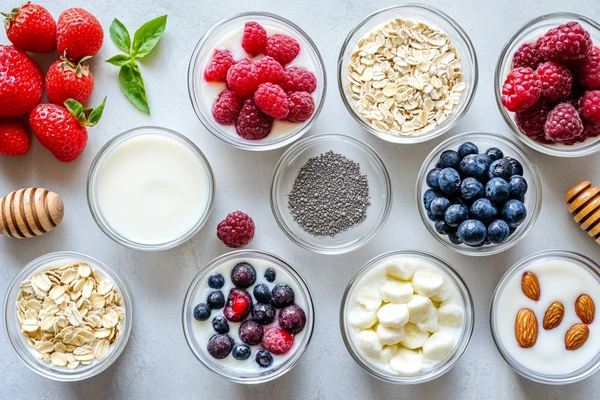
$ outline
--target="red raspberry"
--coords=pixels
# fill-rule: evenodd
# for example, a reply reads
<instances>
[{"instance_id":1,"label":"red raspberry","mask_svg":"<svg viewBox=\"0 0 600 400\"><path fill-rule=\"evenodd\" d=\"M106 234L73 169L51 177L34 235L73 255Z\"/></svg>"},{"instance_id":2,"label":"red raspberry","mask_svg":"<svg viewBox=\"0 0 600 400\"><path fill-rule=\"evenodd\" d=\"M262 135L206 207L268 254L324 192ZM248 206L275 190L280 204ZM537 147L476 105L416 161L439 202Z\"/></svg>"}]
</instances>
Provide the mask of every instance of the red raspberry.
<instances>
[{"instance_id":1,"label":"red raspberry","mask_svg":"<svg viewBox=\"0 0 600 400\"><path fill-rule=\"evenodd\" d=\"M227 73L227 85L240 97L244 98L252 96L258 87L259 83L257 70L254 63L249 59L247 58L240 61L231 67Z\"/></svg>"},{"instance_id":2,"label":"red raspberry","mask_svg":"<svg viewBox=\"0 0 600 400\"><path fill-rule=\"evenodd\" d=\"M267 44L267 32L259 23L252 21L245 23L244 31L242 39L242 47L246 52L252 56L255 56L259 54L264 52Z\"/></svg>"},{"instance_id":3,"label":"red raspberry","mask_svg":"<svg viewBox=\"0 0 600 400\"><path fill-rule=\"evenodd\" d=\"M502 103L509 111L520 112L535 104L542 94L542 84L537 73L533 69L529 68L520 67L511 70L504 83L502 90Z\"/></svg>"},{"instance_id":4,"label":"red raspberry","mask_svg":"<svg viewBox=\"0 0 600 400\"><path fill-rule=\"evenodd\" d=\"M7 156L21 156L29 152L31 142L29 133L26 125L20 118L15 117L0 118L0 154Z\"/></svg>"},{"instance_id":5,"label":"red raspberry","mask_svg":"<svg viewBox=\"0 0 600 400\"><path fill-rule=\"evenodd\" d=\"M265 83L260 85L254 96L254 101L256 105L261 111L270 116L277 119L285 119L289 113L289 109L287 100L287 96L283 89L278 85L270 83Z\"/></svg>"},{"instance_id":6,"label":"red raspberry","mask_svg":"<svg viewBox=\"0 0 600 400\"><path fill-rule=\"evenodd\" d=\"M284 74L284 70L282 66L273 58L269 56L265 56L258 60L255 65L258 71L258 75L259 83L264 83L268 82L276 84L279 84Z\"/></svg>"},{"instance_id":7,"label":"red raspberry","mask_svg":"<svg viewBox=\"0 0 600 400\"><path fill-rule=\"evenodd\" d=\"M311 95L307 92L294 92L289 94L288 98L288 102L289 112L287 118L288 121L296 123L300 123L305 121L309 119L313 114L314 110L314 101Z\"/></svg>"},{"instance_id":8,"label":"red raspberry","mask_svg":"<svg viewBox=\"0 0 600 400\"><path fill-rule=\"evenodd\" d=\"M212 59L207 67L204 72L204 76L207 81L219 82L225 82L226 80L228 70L236 63L230 51L228 50L220 50L216 49Z\"/></svg>"},{"instance_id":9,"label":"red raspberry","mask_svg":"<svg viewBox=\"0 0 600 400\"><path fill-rule=\"evenodd\" d=\"M276 34L268 38L265 53L277 60L282 65L284 66L296 58L300 50L300 45L297 40L290 36L282 34Z\"/></svg>"},{"instance_id":10,"label":"red raspberry","mask_svg":"<svg viewBox=\"0 0 600 400\"><path fill-rule=\"evenodd\" d=\"M537 67L536 71L542 84L543 93L541 94L548 100L553 101L565 99L570 95L572 88L573 78L569 69L562 65L552 62L546 62L541 64Z\"/></svg>"},{"instance_id":11,"label":"red raspberry","mask_svg":"<svg viewBox=\"0 0 600 400\"><path fill-rule=\"evenodd\" d=\"M528 67L533 69L537 68L537 66L545 60L536 45L536 43L527 42L521 45L517 51L513 54L512 68L524 67Z\"/></svg>"},{"instance_id":12,"label":"red raspberry","mask_svg":"<svg viewBox=\"0 0 600 400\"><path fill-rule=\"evenodd\" d=\"M285 69L281 85L284 91L288 92L295 91L305 91L311 93L315 91L317 83L316 78L313 73L303 68L293 66Z\"/></svg>"},{"instance_id":13,"label":"red raspberry","mask_svg":"<svg viewBox=\"0 0 600 400\"><path fill-rule=\"evenodd\" d=\"M218 224L217 229L217 237L227 246L233 248L237 248L245 246L253 240L255 229L255 225L251 217L240 211L236 211L227 215L225 219Z\"/></svg>"},{"instance_id":14,"label":"red raspberry","mask_svg":"<svg viewBox=\"0 0 600 400\"><path fill-rule=\"evenodd\" d=\"M262 342L263 347L272 353L276 355L281 355L286 353L292 348L294 343L294 339L293 335L292 335L281 328L272 328L265 332Z\"/></svg>"},{"instance_id":15,"label":"red raspberry","mask_svg":"<svg viewBox=\"0 0 600 400\"><path fill-rule=\"evenodd\" d=\"M252 98L247 99L245 99L236 122L236 132L243 138L249 140L259 140L264 138L270 134L273 122L273 118L265 114L257 107Z\"/></svg>"},{"instance_id":16,"label":"red raspberry","mask_svg":"<svg viewBox=\"0 0 600 400\"><path fill-rule=\"evenodd\" d=\"M539 46L540 53L549 60L560 61L579 60L585 58L589 50L592 48L593 44L589 33L577 22L572 21L566 24L561 25L548 31L541 39Z\"/></svg>"},{"instance_id":17,"label":"red raspberry","mask_svg":"<svg viewBox=\"0 0 600 400\"><path fill-rule=\"evenodd\" d=\"M582 137L587 138L597 137L600 136L600 123L594 123L584 118L582 119L584 128L583 130Z\"/></svg>"},{"instance_id":18,"label":"red raspberry","mask_svg":"<svg viewBox=\"0 0 600 400\"><path fill-rule=\"evenodd\" d=\"M594 123L600 123L600 90L594 90L592 91L585 92L579 100L579 105L582 115L587 119Z\"/></svg>"},{"instance_id":19,"label":"red raspberry","mask_svg":"<svg viewBox=\"0 0 600 400\"><path fill-rule=\"evenodd\" d=\"M218 123L224 125L234 125L236 121L242 105L242 99L235 94L232 90L225 90L219 94L219 96L213 106L212 111L213 116Z\"/></svg>"},{"instance_id":20,"label":"red raspberry","mask_svg":"<svg viewBox=\"0 0 600 400\"><path fill-rule=\"evenodd\" d=\"M600 88L600 49L594 46L588 54L580 63L577 70L577 76L580 83L589 88L592 89Z\"/></svg>"},{"instance_id":21,"label":"red raspberry","mask_svg":"<svg viewBox=\"0 0 600 400\"><path fill-rule=\"evenodd\" d=\"M517 125L522 133L535 140L541 137L544 137L544 127L548 113L551 109L551 107L546 101L541 100L534 105L522 112L518 112L515 114L515 118Z\"/></svg>"},{"instance_id":22,"label":"red raspberry","mask_svg":"<svg viewBox=\"0 0 600 400\"><path fill-rule=\"evenodd\" d=\"M583 124L578 112L572 104L568 103L560 103L548 114L544 128L545 134L548 139L558 143L566 143L578 138L583 133Z\"/></svg>"}]
</instances>

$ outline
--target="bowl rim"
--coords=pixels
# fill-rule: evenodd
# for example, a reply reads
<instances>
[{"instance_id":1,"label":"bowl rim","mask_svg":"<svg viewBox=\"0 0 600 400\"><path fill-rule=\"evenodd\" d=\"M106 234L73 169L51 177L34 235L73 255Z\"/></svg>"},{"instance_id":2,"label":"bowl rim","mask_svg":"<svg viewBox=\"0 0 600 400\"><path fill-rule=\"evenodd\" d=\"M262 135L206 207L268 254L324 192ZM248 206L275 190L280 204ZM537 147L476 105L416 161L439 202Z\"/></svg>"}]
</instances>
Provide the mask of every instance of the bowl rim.
<instances>
[{"instance_id":1,"label":"bowl rim","mask_svg":"<svg viewBox=\"0 0 600 400\"><path fill-rule=\"evenodd\" d=\"M244 12L222 19L216 23L200 37L194 48L189 60L187 75L188 96L193 109L200 122L212 135L231 146L239 149L251 151L267 151L277 149L286 146L302 137L313 125L322 111L326 99L327 89L327 75L325 63L316 44L306 32L290 20L273 13L257 11ZM196 62L206 43L220 27L237 19L245 19L253 17L263 17L273 19L285 25L298 32L308 44L317 61L314 67L323 74L322 91L321 98L309 120L301 123L302 128L292 135L284 135L279 139L267 142L255 141L243 141L230 135L224 134L211 123L210 119L206 117L197 100L194 78L199 72L196 67Z\"/></svg>"},{"instance_id":2,"label":"bowl rim","mask_svg":"<svg viewBox=\"0 0 600 400\"><path fill-rule=\"evenodd\" d=\"M431 151L425 159L417 175L416 188L416 204L422 221L426 228L435 239L446 247L451 249L460 254L470 256L488 256L498 254L511 248L521 241L534 225L541 211L543 194L541 176L537 167L531 160L514 141L502 135L496 133L479 131L469 131L448 138L442 142ZM485 135L487 139L490 137L508 147L518 155L523 161L523 167L527 169L533 180L533 184L528 184L528 190L535 189L536 197L535 206L532 214L528 208L528 213L531 217L527 225L521 225L516 233L512 236L517 238L498 245L478 247L470 247L461 245L457 245L445 240L437 233L427 217L422 205L422 199L423 193L422 189L424 180L429 166L433 161L434 155L461 141L470 141L469 138L477 135Z\"/></svg>"},{"instance_id":3,"label":"bowl rim","mask_svg":"<svg viewBox=\"0 0 600 400\"><path fill-rule=\"evenodd\" d=\"M476 51L468 35L458 23L446 13L435 7L420 3L408 3L404 4L391 6L380 9L372 13L360 21L349 33L343 43L338 56L337 67L337 80L339 92L345 107L350 115L368 132L381 139L391 143L406 144L414 144L429 141L446 133L451 129L466 115L474 100L477 91L479 79L478 61ZM447 119L443 124L424 134L413 136L395 136L377 129L366 123L353 107L350 101L345 94L342 75L344 72L342 68L344 61L344 54L350 42L360 29L368 23L374 18L381 14L394 10L408 9L418 8L432 13L441 18L451 25L457 31L459 39L464 42L465 46L468 50L467 58L472 66L473 72L472 84L463 110L453 119Z\"/></svg>"},{"instance_id":4,"label":"bowl rim","mask_svg":"<svg viewBox=\"0 0 600 400\"><path fill-rule=\"evenodd\" d=\"M273 215L279 227L291 241L303 248L314 252L318 254L331 255L335 255L342 254L353 251L363 246L373 239L384 226L390 214L393 201L393 196L390 176L383 161L372 147L363 141L351 136L335 133L322 133L305 138L299 141L285 151L279 159L275 167L272 178L270 192L270 204ZM277 198L279 187L279 183L282 172L286 166L285 164L289 159L297 156L314 145L315 143L328 140L343 141L354 145L373 160L382 176L385 183L384 191L386 196L383 212L380 219L372 230L360 240L354 243L339 247L331 248L315 245L307 242L297 237L285 222L282 216Z\"/></svg>"}]
</instances>

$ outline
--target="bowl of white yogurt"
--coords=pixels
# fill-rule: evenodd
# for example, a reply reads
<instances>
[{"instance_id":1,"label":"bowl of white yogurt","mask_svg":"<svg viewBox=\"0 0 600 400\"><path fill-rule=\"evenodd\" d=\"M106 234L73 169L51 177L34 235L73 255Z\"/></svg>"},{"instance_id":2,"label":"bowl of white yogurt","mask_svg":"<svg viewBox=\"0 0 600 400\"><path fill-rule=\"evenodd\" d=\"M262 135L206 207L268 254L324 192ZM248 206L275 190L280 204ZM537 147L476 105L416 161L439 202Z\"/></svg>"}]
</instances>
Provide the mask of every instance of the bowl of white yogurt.
<instances>
[{"instance_id":1,"label":"bowl of white yogurt","mask_svg":"<svg viewBox=\"0 0 600 400\"><path fill-rule=\"evenodd\" d=\"M165 128L146 126L123 132L112 139L99 151L91 165L88 177L87 194L89 209L96 223L106 235L121 245L138 250L155 251L172 248L188 240L200 230L209 217L214 202L214 178L209 162L197 146L183 135Z\"/></svg>"}]
</instances>

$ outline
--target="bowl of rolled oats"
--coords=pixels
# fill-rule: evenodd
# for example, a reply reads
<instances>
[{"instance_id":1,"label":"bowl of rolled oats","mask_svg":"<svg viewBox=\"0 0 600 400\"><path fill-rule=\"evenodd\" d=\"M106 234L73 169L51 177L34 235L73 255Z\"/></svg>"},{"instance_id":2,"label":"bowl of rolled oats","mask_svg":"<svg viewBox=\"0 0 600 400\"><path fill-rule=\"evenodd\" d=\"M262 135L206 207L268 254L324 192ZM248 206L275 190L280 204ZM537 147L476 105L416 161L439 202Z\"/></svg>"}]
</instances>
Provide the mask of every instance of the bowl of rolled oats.
<instances>
[{"instance_id":1,"label":"bowl of rolled oats","mask_svg":"<svg viewBox=\"0 0 600 400\"><path fill-rule=\"evenodd\" d=\"M132 305L130 296L126 285L116 272L105 264L88 256L72 252L55 252L40 257L32 261L20 271L10 284L4 305L5 327L10 344L24 363L37 374L56 381L79 381L96 375L108 368L120 355L126 346L132 327Z\"/></svg>"},{"instance_id":2,"label":"bowl of rolled oats","mask_svg":"<svg viewBox=\"0 0 600 400\"><path fill-rule=\"evenodd\" d=\"M417 143L426 141L441 135L453 127L467 112L475 95L478 79L477 59L474 48L466 32L451 18L435 8L418 4L408 4L381 9L364 19L350 32L343 45L338 60L338 84L341 96L348 111L367 131L387 141L398 143Z\"/></svg>"}]
</instances>

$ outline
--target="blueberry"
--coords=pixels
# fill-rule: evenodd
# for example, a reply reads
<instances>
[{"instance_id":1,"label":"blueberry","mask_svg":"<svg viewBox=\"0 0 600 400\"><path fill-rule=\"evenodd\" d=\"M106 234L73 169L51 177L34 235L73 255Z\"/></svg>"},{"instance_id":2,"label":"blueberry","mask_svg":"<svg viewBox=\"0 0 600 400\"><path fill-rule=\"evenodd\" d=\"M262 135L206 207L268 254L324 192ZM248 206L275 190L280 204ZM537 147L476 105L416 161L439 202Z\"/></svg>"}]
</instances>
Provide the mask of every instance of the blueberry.
<instances>
[{"instance_id":1,"label":"blueberry","mask_svg":"<svg viewBox=\"0 0 600 400\"><path fill-rule=\"evenodd\" d=\"M232 354L233 358L237 360L245 360L249 358L251 354L251 352L250 348L246 344L238 343L233 347Z\"/></svg>"},{"instance_id":2,"label":"blueberry","mask_svg":"<svg viewBox=\"0 0 600 400\"><path fill-rule=\"evenodd\" d=\"M259 284L254 287L253 293L256 300L260 303L269 303L271 300L270 291L268 287L264 284Z\"/></svg>"},{"instance_id":3,"label":"blueberry","mask_svg":"<svg viewBox=\"0 0 600 400\"><path fill-rule=\"evenodd\" d=\"M211 311L210 307L207 304L203 303L198 303L200 304L196 305L193 311L194 318L199 321L204 321L208 319L210 317Z\"/></svg>"},{"instance_id":4,"label":"blueberry","mask_svg":"<svg viewBox=\"0 0 600 400\"><path fill-rule=\"evenodd\" d=\"M426 213L429 220L434 221L438 218L429 210L426 210Z\"/></svg>"},{"instance_id":5,"label":"blueberry","mask_svg":"<svg viewBox=\"0 0 600 400\"><path fill-rule=\"evenodd\" d=\"M252 313L252 319L256 322L262 325L266 325L271 323L275 319L276 313L275 307L270 303L258 303L253 306L251 313Z\"/></svg>"},{"instance_id":6,"label":"blueberry","mask_svg":"<svg viewBox=\"0 0 600 400\"><path fill-rule=\"evenodd\" d=\"M219 290L218 290L211 292L207 299L207 302L208 306L212 309L219 309L223 308L225 304L225 301L224 294Z\"/></svg>"},{"instance_id":7,"label":"blueberry","mask_svg":"<svg viewBox=\"0 0 600 400\"><path fill-rule=\"evenodd\" d=\"M482 178L486 174L487 170L487 163L488 159L484 158L479 154L470 154L463 158L459 165L458 170L463 178L468 177Z\"/></svg>"},{"instance_id":8,"label":"blueberry","mask_svg":"<svg viewBox=\"0 0 600 400\"><path fill-rule=\"evenodd\" d=\"M209 340L207 345L207 349L210 355L218 359L222 359L228 356L232 349L234 344L234 340L225 334L214 334Z\"/></svg>"},{"instance_id":9,"label":"blueberry","mask_svg":"<svg viewBox=\"0 0 600 400\"><path fill-rule=\"evenodd\" d=\"M455 193L460 189L461 179L459 173L455 169L451 168L443 168L439 173L438 180L440 188L444 193L451 194Z\"/></svg>"},{"instance_id":10,"label":"blueberry","mask_svg":"<svg viewBox=\"0 0 600 400\"><path fill-rule=\"evenodd\" d=\"M441 170L440 168L435 168L431 170L427 173L426 180L426 184L431 188L436 190L440 188L438 181L438 177Z\"/></svg>"},{"instance_id":11,"label":"blueberry","mask_svg":"<svg viewBox=\"0 0 600 400\"><path fill-rule=\"evenodd\" d=\"M273 357L269 351L265 350L260 350L256 353L255 358L255 360L260 367L265 368L269 367L272 363L273 361Z\"/></svg>"},{"instance_id":12,"label":"blueberry","mask_svg":"<svg viewBox=\"0 0 600 400\"><path fill-rule=\"evenodd\" d=\"M528 189L528 185L526 180L522 176L518 175L513 175L508 182L509 186L509 197L515 199L519 199L523 198L526 193Z\"/></svg>"},{"instance_id":13,"label":"blueberry","mask_svg":"<svg viewBox=\"0 0 600 400\"><path fill-rule=\"evenodd\" d=\"M229 332L229 326L228 322L225 318L221 316L218 316L213 319L212 324L213 328L216 332L220 334L224 334Z\"/></svg>"},{"instance_id":14,"label":"blueberry","mask_svg":"<svg viewBox=\"0 0 600 400\"><path fill-rule=\"evenodd\" d=\"M507 223L503 220L498 219L494 221L488 226L487 233L487 239L492 243L496 244L500 244L504 242L508 238L510 233L510 229Z\"/></svg>"},{"instance_id":15,"label":"blueberry","mask_svg":"<svg viewBox=\"0 0 600 400\"><path fill-rule=\"evenodd\" d=\"M430 206L432 201L439 196L437 194L433 189L428 189L424 194L423 199L423 203L425 207L426 210L430 210Z\"/></svg>"},{"instance_id":16,"label":"blueberry","mask_svg":"<svg viewBox=\"0 0 600 400\"><path fill-rule=\"evenodd\" d=\"M485 224L492 222L498 216L498 212L497 208L493 205L489 199L483 198L484 199L479 199L474 202L470 209L470 217L478 220Z\"/></svg>"},{"instance_id":17,"label":"blueberry","mask_svg":"<svg viewBox=\"0 0 600 400\"><path fill-rule=\"evenodd\" d=\"M440 168L449 168L447 167L457 169L461 158L457 152L453 150L445 150L441 155L438 164Z\"/></svg>"},{"instance_id":18,"label":"blueberry","mask_svg":"<svg viewBox=\"0 0 600 400\"><path fill-rule=\"evenodd\" d=\"M486 228L484 224L480 221L471 219L463 222L458 229L458 236L461 241L466 244L470 246L478 246L484 243L486 232Z\"/></svg>"},{"instance_id":19,"label":"blueberry","mask_svg":"<svg viewBox=\"0 0 600 400\"><path fill-rule=\"evenodd\" d=\"M472 177L468 177L463 180L461 184L460 191L462 198L467 204L471 203L476 200L485 196L485 189L482 183L477 179Z\"/></svg>"},{"instance_id":20,"label":"blueberry","mask_svg":"<svg viewBox=\"0 0 600 400\"><path fill-rule=\"evenodd\" d=\"M508 156L504 157L511 165L512 166L511 175L520 175L522 176L524 172L523 168L520 162L513 158Z\"/></svg>"},{"instance_id":21,"label":"blueberry","mask_svg":"<svg viewBox=\"0 0 600 400\"><path fill-rule=\"evenodd\" d=\"M225 282L224 277L220 274L217 273L212 275L208 278L208 283L209 287L215 289L219 289L223 287Z\"/></svg>"},{"instance_id":22,"label":"blueberry","mask_svg":"<svg viewBox=\"0 0 600 400\"><path fill-rule=\"evenodd\" d=\"M277 308L281 308L285 307L294 303L295 297L294 292L292 288L285 284L277 284L272 290L271 294L273 305Z\"/></svg>"},{"instance_id":23,"label":"blueberry","mask_svg":"<svg viewBox=\"0 0 600 400\"><path fill-rule=\"evenodd\" d=\"M458 245L458 244L462 244L462 242L460 238L458 236L457 232L452 232L448 234L448 237L451 242Z\"/></svg>"},{"instance_id":24,"label":"blueberry","mask_svg":"<svg viewBox=\"0 0 600 400\"><path fill-rule=\"evenodd\" d=\"M469 208L465 205L459 204L456 204L449 206L444 215L444 219L446 224L451 227L457 227L463 222L469 218Z\"/></svg>"},{"instance_id":25,"label":"blueberry","mask_svg":"<svg viewBox=\"0 0 600 400\"><path fill-rule=\"evenodd\" d=\"M493 161L488 155L484 153L480 153L479 155L480 159L484 162L486 166L486 170L488 170ZM485 173L484 176L485 178Z\"/></svg>"},{"instance_id":26,"label":"blueberry","mask_svg":"<svg viewBox=\"0 0 600 400\"><path fill-rule=\"evenodd\" d=\"M246 262L241 262L234 266L231 272L231 279L234 284L238 287L243 289L247 288L251 286L255 283L256 279L256 272L253 266Z\"/></svg>"},{"instance_id":27,"label":"blueberry","mask_svg":"<svg viewBox=\"0 0 600 400\"><path fill-rule=\"evenodd\" d=\"M450 201L447 198L443 197L437 197L432 201L431 205L430 210L434 216L440 217L444 217L443 216L446 210L450 205Z\"/></svg>"},{"instance_id":28,"label":"blueberry","mask_svg":"<svg viewBox=\"0 0 600 400\"><path fill-rule=\"evenodd\" d=\"M276 273L274 269L273 268L269 268L265 271L264 275L265 279L269 282L271 283L275 281L276 277Z\"/></svg>"},{"instance_id":29,"label":"blueberry","mask_svg":"<svg viewBox=\"0 0 600 400\"><path fill-rule=\"evenodd\" d=\"M525 219L527 215L527 211L525 205L521 201L512 199L507 201L503 208L501 212L502 217L511 228L515 228L519 226Z\"/></svg>"},{"instance_id":30,"label":"blueberry","mask_svg":"<svg viewBox=\"0 0 600 400\"><path fill-rule=\"evenodd\" d=\"M506 180L496 177L489 180L486 185L486 196L489 200L497 205L501 205L508 199L509 195L509 184Z\"/></svg>"},{"instance_id":31,"label":"blueberry","mask_svg":"<svg viewBox=\"0 0 600 400\"><path fill-rule=\"evenodd\" d=\"M241 341L249 345L256 345L261 343L264 335L264 330L262 326L258 323L251 320L247 320L241 324L238 331L239 335Z\"/></svg>"},{"instance_id":32,"label":"blueberry","mask_svg":"<svg viewBox=\"0 0 600 400\"><path fill-rule=\"evenodd\" d=\"M461 144L458 149L458 153L461 159L462 159L468 155L472 154L476 154L480 153L478 148L474 143L470 142L466 142L462 144Z\"/></svg>"},{"instance_id":33,"label":"blueberry","mask_svg":"<svg viewBox=\"0 0 600 400\"><path fill-rule=\"evenodd\" d=\"M509 180L512 175L512 167L509 161L503 158L498 160L497 160L492 163L489 168L488 176L490 179L495 177L499 177L507 181Z\"/></svg>"},{"instance_id":34,"label":"blueberry","mask_svg":"<svg viewBox=\"0 0 600 400\"><path fill-rule=\"evenodd\" d=\"M294 304L286 307L282 309L279 315L278 322L279 320L279 326L286 331L292 334L297 334L302 331L306 323L306 316L303 310L298 306Z\"/></svg>"},{"instance_id":35,"label":"blueberry","mask_svg":"<svg viewBox=\"0 0 600 400\"><path fill-rule=\"evenodd\" d=\"M484 153L493 161L495 161L504 157L503 153L500 149L493 147L491 148L490 148Z\"/></svg>"},{"instance_id":36,"label":"blueberry","mask_svg":"<svg viewBox=\"0 0 600 400\"><path fill-rule=\"evenodd\" d=\"M446 223L443 219L437 219L435 222L435 228L438 233L442 235L447 235L451 230L451 229Z\"/></svg>"}]
</instances>

